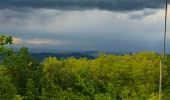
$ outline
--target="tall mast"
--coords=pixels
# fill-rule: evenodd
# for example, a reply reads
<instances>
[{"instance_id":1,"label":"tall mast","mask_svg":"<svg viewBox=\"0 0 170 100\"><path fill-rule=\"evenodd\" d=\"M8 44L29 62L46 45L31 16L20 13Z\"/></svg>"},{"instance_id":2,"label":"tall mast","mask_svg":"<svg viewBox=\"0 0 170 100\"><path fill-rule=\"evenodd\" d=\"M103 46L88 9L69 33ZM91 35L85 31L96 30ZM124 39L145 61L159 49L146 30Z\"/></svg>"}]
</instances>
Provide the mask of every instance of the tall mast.
<instances>
[{"instance_id":1,"label":"tall mast","mask_svg":"<svg viewBox=\"0 0 170 100\"><path fill-rule=\"evenodd\" d=\"M167 17L168 5L168 0L166 0L165 15L165 24L164 37L164 59L166 55L166 42L167 30Z\"/></svg>"},{"instance_id":2,"label":"tall mast","mask_svg":"<svg viewBox=\"0 0 170 100\"><path fill-rule=\"evenodd\" d=\"M161 59L160 64L160 75L159 88L159 100L162 100L162 73L163 75L162 70L164 64L165 66L166 54L166 43L167 29L167 19L168 5L168 0L166 0L165 14L165 24L164 37L164 46L163 57L164 55L163 62Z\"/></svg>"}]
</instances>

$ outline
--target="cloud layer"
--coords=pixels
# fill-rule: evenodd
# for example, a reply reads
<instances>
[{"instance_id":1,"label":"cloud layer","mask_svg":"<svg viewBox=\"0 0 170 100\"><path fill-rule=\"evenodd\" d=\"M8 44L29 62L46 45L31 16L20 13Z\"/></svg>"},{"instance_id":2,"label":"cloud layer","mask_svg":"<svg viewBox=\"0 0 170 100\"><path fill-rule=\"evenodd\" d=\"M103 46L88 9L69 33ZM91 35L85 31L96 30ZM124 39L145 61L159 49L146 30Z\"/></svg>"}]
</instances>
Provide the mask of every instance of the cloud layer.
<instances>
[{"instance_id":1,"label":"cloud layer","mask_svg":"<svg viewBox=\"0 0 170 100\"><path fill-rule=\"evenodd\" d=\"M25 7L32 8L51 8L67 10L72 9L92 9L94 8L106 10L119 11L123 11L140 10L146 8L160 8L164 7L165 3L165 0L0 0L0 7L1 9L8 8L21 8Z\"/></svg>"},{"instance_id":2,"label":"cloud layer","mask_svg":"<svg viewBox=\"0 0 170 100\"><path fill-rule=\"evenodd\" d=\"M165 5L163 0L33 0L0 0L0 31L5 34L14 36L14 44L22 46L26 46L30 48L48 48L53 49L57 48L67 50L100 50L104 51L125 52L139 51L144 50L161 51L163 41L164 21L164 9L157 9L162 7ZM168 12L168 16L170 16L170 12ZM167 32L170 32L169 27ZM168 19L168 24L170 21L170 19Z\"/></svg>"},{"instance_id":3,"label":"cloud layer","mask_svg":"<svg viewBox=\"0 0 170 100\"><path fill-rule=\"evenodd\" d=\"M51 9L47 9L43 8L44 9L30 9L28 12L24 12L16 10L6 9L0 10L0 28L1 32L16 37L15 42L16 44L26 46L30 48L35 48L45 46L45 48L55 49L56 48L67 50L100 50L120 52L126 52L146 50L160 51L162 47L161 47L163 36L162 36L164 28L164 10L158 9L160 10L152 9L147 9L136 11L132 11L127 13L102 10L98 10L96 9L92 10L74 11L76 10L71 11L67 11ZM167 31L170 32L170 30Z\"/></svg>"}]
</instances>

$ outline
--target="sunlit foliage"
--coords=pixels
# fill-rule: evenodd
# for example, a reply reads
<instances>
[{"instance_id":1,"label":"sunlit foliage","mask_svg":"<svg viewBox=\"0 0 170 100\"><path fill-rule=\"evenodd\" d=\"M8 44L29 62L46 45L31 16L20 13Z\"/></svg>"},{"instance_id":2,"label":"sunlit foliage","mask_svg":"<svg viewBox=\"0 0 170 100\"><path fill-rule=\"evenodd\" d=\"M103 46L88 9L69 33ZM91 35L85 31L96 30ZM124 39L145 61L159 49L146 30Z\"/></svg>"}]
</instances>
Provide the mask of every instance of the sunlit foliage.
<instances>
[{"instance_id":1,"label":"sunlit foliage","mask_svg":"<svg viewBox=\"0 0 170 100\"><path fill-rule=\"evenodd\" d=\"M162 59L161 55L151 52L146 52L136 53L125 55L121 55L117 56L113 55L100 54L96 59L88 59L84 58L78 59L73 58L73 57L65 59L58 59L54 57L50 57L45 59L42 63L38 63L29 53L27 48L21 48L18 52L14 53L11 47L5 47L12 44L12 37L3 35L0 35L0 51L2 60L0 66L0 100L122 100L157 100L159 96L158 97L159 85L159 68L160 60ZM163 100L170 100L169 92L170 94L170 66L169 59L170 61L170 56L167 56L166 66L163 67Z\"/></svg>"}]
</instances>

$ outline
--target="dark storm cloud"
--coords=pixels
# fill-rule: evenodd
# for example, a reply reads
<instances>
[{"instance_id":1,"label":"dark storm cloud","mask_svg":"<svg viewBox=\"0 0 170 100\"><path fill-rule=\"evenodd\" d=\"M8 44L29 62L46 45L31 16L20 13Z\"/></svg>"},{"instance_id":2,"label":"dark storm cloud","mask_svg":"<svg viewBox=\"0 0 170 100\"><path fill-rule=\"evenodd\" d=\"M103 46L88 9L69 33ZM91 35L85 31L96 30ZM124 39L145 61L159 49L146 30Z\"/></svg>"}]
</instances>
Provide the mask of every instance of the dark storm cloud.
<instances>
[{"instance_id":1,"label":"dark storm cloud","mask_svg":"<svg viewBox=\"0 0 170 100\"><path fill-rule=\"evenodd\" d=\"M6 8L20 8L24 7L35 8L51 8L64 9L68 10L69 9L89 9L96 8L106 10L121 11L125 11L138 10L146 8L159 8L164 7L165 3L165 0L0 0L0 7L1 9Z\"/></svg>"}]
</instances>

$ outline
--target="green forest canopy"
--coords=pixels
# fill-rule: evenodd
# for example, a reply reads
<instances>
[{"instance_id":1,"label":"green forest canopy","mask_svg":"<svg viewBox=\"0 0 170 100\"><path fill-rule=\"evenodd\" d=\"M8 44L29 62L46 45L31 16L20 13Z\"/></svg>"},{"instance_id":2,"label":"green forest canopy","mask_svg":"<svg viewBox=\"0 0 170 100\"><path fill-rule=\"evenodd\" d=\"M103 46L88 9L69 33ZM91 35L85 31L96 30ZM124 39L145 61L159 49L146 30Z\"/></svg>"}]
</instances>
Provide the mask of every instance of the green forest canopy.
<instances>
[{"instance_id":1,"label":"green forest canopy","mask_svg":"<svg viewBox=\"0 0 170 100\"><path fill-rule=\"evenodd\" d=\"M84 58L78 59L73 58L73 57L65 59L58 59L54 57L50 57L45 59L42 63L40 63L30 55L27 48L21 48L19 52L14 53L12 48L5 48L5 45L12 45L12 37L3 35L0 35L0 51L2 59L0 66L0 100L121 100L121 98L124 100L158 100L159 82L159 63L162 58L161 54L157 54L152 52L144 52L118 56L112 55L102 54L97 58L92 60ZM167 61L166 65L163 69L163 100L170 100L170 78L169 80L170 72L170 62L168 62L170 60L170 56L167 56Z\"/></svg>"}]
</instances>

